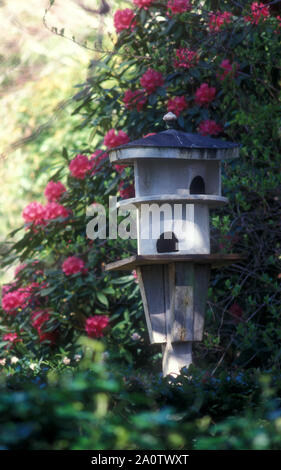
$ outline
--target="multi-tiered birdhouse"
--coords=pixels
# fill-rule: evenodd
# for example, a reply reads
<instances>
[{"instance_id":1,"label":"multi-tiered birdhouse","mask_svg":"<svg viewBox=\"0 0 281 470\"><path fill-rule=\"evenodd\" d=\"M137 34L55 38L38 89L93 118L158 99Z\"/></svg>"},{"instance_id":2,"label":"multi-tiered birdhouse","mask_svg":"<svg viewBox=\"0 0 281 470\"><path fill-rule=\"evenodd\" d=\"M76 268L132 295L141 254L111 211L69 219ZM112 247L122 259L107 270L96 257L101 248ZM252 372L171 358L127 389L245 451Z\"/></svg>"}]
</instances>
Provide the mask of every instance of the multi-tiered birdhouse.
<instances>
[{"instance_id":1,"label":"multi-tiered birdhouse","mask_svg":"<svg viewBox=\"0 0 281 470\"><path fill-rule=\"evenodd\" d=\"M221 206L229 202L221 194L221 159L238 157L238 144L170 129L126 144L110 151L110 159L112 163L134 164L135 198L119 201L119 207L134 204L137 210L138 255L108 264L107 270L129 270L136 269L151 343L159 343L163 345L163 374L179 374L181 368L192 363L192 342L202 340L210 268L228 264L240 259L239 255L210 254L209 209ZM170 113L163 118L168 120L177 118Z\"/></svg>"}]
</instances>

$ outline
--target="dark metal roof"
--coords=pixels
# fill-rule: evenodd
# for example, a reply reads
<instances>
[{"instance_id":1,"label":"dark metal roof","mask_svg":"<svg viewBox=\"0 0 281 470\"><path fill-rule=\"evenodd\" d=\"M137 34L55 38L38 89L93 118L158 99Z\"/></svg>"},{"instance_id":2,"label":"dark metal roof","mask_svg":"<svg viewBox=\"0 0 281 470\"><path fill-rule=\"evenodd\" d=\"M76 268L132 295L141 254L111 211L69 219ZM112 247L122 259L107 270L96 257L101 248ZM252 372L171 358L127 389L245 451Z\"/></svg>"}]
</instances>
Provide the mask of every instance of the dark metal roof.
<instances>
[{"instance_id":1,"label":"dark metal roof","mask_svg":"<svg viewBox=\"0 0 281 470\"><path fill-rule=\"evenodd\" d=\"M194 148L203 149L232 149L240 146L239 144L208 137L197 134L187 133L173 129L169 129L151 136L135 140L127 144L117 147L111 150L116 150L125 148L148 147L158 147L190 149Z\"/></svg>"}]
</instances>

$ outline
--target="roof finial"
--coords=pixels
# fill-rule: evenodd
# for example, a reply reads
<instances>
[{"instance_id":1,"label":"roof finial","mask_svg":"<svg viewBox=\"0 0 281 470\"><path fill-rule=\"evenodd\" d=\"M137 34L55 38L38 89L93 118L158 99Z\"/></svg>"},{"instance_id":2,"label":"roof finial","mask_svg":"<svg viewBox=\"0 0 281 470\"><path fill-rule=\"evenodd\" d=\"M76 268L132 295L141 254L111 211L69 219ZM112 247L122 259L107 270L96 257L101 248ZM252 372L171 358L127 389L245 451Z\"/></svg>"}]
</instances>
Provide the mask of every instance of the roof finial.
<instances>
[{"instance_id":1,"label":"roof finial","mask_svg":"<svg viewBox=\"0 0 281 470\"><path fill-rule=\"evenodd\" d=\"M164 115L163 119L165 122L168 128L172 129L175 128L175 121L177 120L177 116L173 113L172 112L168 112L168 113Z\"/></svg>"}]
</instances>

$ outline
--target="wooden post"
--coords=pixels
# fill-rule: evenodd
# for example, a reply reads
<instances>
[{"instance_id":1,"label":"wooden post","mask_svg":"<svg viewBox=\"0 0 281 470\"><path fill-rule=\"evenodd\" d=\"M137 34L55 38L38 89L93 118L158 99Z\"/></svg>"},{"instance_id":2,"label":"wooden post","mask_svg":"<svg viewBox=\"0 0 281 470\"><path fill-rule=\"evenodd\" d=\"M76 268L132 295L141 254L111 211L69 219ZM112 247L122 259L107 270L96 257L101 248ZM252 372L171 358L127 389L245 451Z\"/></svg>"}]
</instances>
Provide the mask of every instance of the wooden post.
<instances>
[{"instance_id":1,"label":"wooden post","mask_svg":"<svg viewBox=\"0 0 281 470\"><path fill-rule=\"evenodd\" d=\"M174 343L168 342L162 345L162 362L163 374L164 376L171 375L175 377L181 373L181 369L184 367L188 368L192 361L192 342L184 342Z\"/></svg>"}]
</instances>

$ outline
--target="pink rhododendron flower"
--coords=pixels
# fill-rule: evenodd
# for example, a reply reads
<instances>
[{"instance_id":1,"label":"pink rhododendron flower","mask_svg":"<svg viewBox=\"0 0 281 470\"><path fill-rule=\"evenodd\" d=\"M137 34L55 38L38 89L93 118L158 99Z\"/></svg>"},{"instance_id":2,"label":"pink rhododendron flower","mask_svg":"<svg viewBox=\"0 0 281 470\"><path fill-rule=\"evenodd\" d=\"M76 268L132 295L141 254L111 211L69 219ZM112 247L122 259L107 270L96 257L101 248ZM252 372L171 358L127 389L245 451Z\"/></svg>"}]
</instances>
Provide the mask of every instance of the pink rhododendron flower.
<instances>
[{"instance_id":1,"label":"pink rhododendron flower","mask_svg":"<svg viewBox=\"0 0 281 470\"><path fill-rule=\"evenodd\" d=\"M167 7L170 14L170 10L173 14L182 13L188 11L190 11L192 8L191 1L189 0L169 0L167 4Z\"/></svg>"},{"instance_id":2,"label":"pink rhododendron flower","mask_svg":"<svg viewBox=\"0 0 281 470\"><path fill-rule=\"evenodd\" d=\"M151 68L149 68L142 76L140 80L140 85L144 88L148 95L152 94L157 88L162 86L164 85L164 81L163 77L161 73Z\"/></svg>"},{"instance_id":3,"label":"pink rhododendron flower","mask_svg":"<svg viewBox=\"0 0 281 470\"><path fill-rule=\"evenodd\" d=\"M138 277L137 272L138 271L134 270L133 269L132 274L134 278L136 283L138 283Z\"/></svg>"},{"instance_id":4,"label":"pink rhododendron flower","mask_svg":"<svg viewBox=\"0 0 281 470\"><path fill-rule=\"evenodd\" d=\"M104 151L100 150L96 150L91 156L90 158L90 162L93 172L90 174L94 175L100 168L100 166L104 160L108 158L108 154Z\"/></svg>"},{"instance_id":5,"label":"pink rhododendron flower","mask_svg":"<svg viewBox=\"0 0 281 470\"><path fill-rule=\"evenodd\" d=\"M134 184L127 185L125 182L121 182L119 185L119 190L121 198L126 199L135 197L135 191Z\"/></svg>"},{"instance_id":6,"label":"pink rhododendron flower","mask_svg":"<svg viewBox=\"0 0 281 470\"><path fill-rule=\"evenodd\" d=\"M50 319L50 316L48 310L36 310L31 316L31 323L34 328L38 330L39 329Z\"/></svg>"},{"instance_id":7,"label":"pink rhododendron flower","mask_svg":"<svg viewBox=\"0 0 281 470\"><path fill-rule=\"evenodd\" d=\"M233 78L236 73L237 75L238 66L239 65L235 63L233 64L232 65L228 59L226 59L221 62L220 67L221 68L223 69L223 72L217 74L217 76L220 80L224 80L225 78L229 77Z\"/></svg>"},{"instance_id":8,"label":"pink rhododendron flower","mask_svg":"<svg viewBox=\"0 0 281 470\"><path fill-rule=\"evenodd\" d=\"M11 291L11 289L16 288L16 284L18 283L14 282L13 283L5 284L2 286L2 297L7 294L7 293Z\"/></svg>"},{"instance_id":9,"label":"pink rhododendron flower","mask_svg":"<svg viewBox=\"0 0 281 470\"><path fill-rule=\"evenodd\" d=\"M179 116L183 110L184 111L188 106L188 105L184 96L178 96L174 98L169 99L167 107L168 111L173 113L177 116Z\"/></svg>"},{"instance_id":10,"label":"pink rhododendron flower","mask_svg":"<svg viewBox=\"0 0 281 470\"><path fill-rule=\"evenodd\" d=\"M57 201L66 190L66 188L59 180L58 182L50 181L47 185L45 189L44 194L48 201L50 202Z\"/></svg>"},{"instance_id":11,"label":"pink rhododendron flower","mask_svg":"<svg viewBox=\"0 0 281 470\"><path fill-rule=\"evenodd\" d=\"M134 21L135 17L135 13L132 9L127 8L123 10L117 10L115 14L114 15L114 25L117 33L119 33L123 31L128 29L133 30L136 26L136 22Z\"/></svg>"},{"instance_id":12,"label":"pink rhododendron flower","mask_svg":"<svg viewBox=\"0 0 281 470\"><path fill-rule=\"evenodd\" d=\"M46 210L46 214L45 219L48 220L52 220L60 217L62 218L66 218L70 215L70 211L62 205L58 204L60 203L52 202L50 202L45 205Z\"/></svg>"},{"instance_id":13,"label":"pink rhododendron flower","mask_svg":"<svg viewBox=\"0 0 281 470\"><path fill-rule=\"evenodd\" d=\"M79 154L70 162L69 167L72 176L78 179L84 179L87 172L91 170L92 166L92 165L87 156L85 155Z\"/></svg>"},{"instance_id":14,"label":"pink rhododendron flower","mask_svg":"<svg viewBox=\"0 0 281 470\"><path fill-rule=\"evenodd\" d=\"M198 127L198 131L201 135L205 136L210 135L216 135L223 131L223 129L221 125L216 123L214 120L205 120L200 123Z\"/></svg>"},{"instance_id":15,"label":"pink rhododendron flower","mask_svg":"<svg viewBox=\"0 0 281 470\"><path fill-rule=\"evenodd\" d=\"M200 87L196 90L195 96L195 100L196 104L201 105L205 105L211 102L215 97L216 93L216 89L215 87L211 87L206 83L202 83Z\"/></svg>"},{"instance_id":16,"label":"pink rhododendron flower","mask_svg":"<svg viewBox=\"0 0 281 470\"><path fill-rule=\"evenodd\" d=\"M85 323L85 330L88 336L92 338L98 338L103 336L103 330L107 327L109 323L109 319L107 316L103 315L95 315L93 316L88 318Z\"/></svg>"},{"instance_id":17,"label":"pink rhododendron flower","mask_svg":"<svg viewBox=\"0 0 281 470\"><path fill-rule=\"evenodd\" d=\"M80 258L75 256L70 256L63 262L62 267L63 272L68 276L71 275L78 273L84 273L88 270L86 270L84 261Z\"/></svg>"},{"instance_id":18,"label":"pink rhododendron flower","mask_svg":"<svg viewBox=\"0 0 281 470\"><path fill-rule=\"evenodd\" d=\"M137 111L141 111L143 107L147 100L147 99L144 94L144 90L137 90L135 91L127 90L124 95L123 101L125 105L126 108L130 110L131 109L137 108Z\"/></svg>"},{"instance_id":19,"label":"pink rhododendron flower","mask_svg":"<svg viewBox=\"0 0 281 470\"><path fill-rule=\"evenodd\" d=\"M20 288L20 289L10 292L9 292L2 297L2 307L5 312L9 314L15 314L17 309L20 308L25 308L27 304L27 300L30 296L30 292L26 289Z\"/></svg>"},{"instance_id":20,"label":"pink rhododendron flower","mask_svg":"<svg viewBox=\"0 0 281 470\"><path fill-rule=\"evenodd\" d=\"M197 52L190 50L187 48L180 48L176 50L176 55L177 59L174 60L174 66L177 68L184 68L188 69L194 67L198 61L199 60Z\"/></svg>"},{"instance_id":21,"label":"pink rhododendron flower","mask_svg":"<svg viewBox=\"0 0 281 470\"><path fill-rule=\"evenodd\" d=\"M233 15L229 12L218 12L220 11L216 12L217 13L211 12L209 14L209 29L212 31L218 32L221 28L224 25L231 22L231 19Z\"/></svg>"},{"instance_id":22,"label":"pink rhododendron flower","mask_svg":"<svg viewBox=\"0 0 281 470\"><path fill-rule=\"evenodd\" d=\"M156 0L133 0L134 4L140 8L142 8L146 10L150 7L149 6Z\"/></svg>"},{"instance_id":23,"label":"pink rhododendron flower","mask_svg":"<svg viewBox=\"0 0 281 470\"><path fill-rule=\"evenodd\" d=\"M4 335L3 334L2 340L4 341L8 341L12 344L21 340L18 338L18 334L16 333L8 333Z\"/></svg>"},{"instance_id":24,"label":"pink rhododendron flower","mask_svg":"<svg viewBox=\"0 0 281 470\"><path fill-rule=\"evenodd\" d=\"M262 3L254 2L253 2L251 6L251 15L249 16L244 17L244 20L253 24L257 25L260 21L261 19L265 22L266 18L270 16L269 6L266 5Z\"/></svg>"},{"instance_id":25,"label":"pink rhododendron flower","mask_svg":"<svg viewBox=\"0 0 281 470\"><path fill-rule=\"evenodd\" d=\"M27 223L34 223L35 225L39 225L44 223L45 215L45 207L41 204L35 201L36 202L32 202L25 207L22 213L22 216L26 224Z\"/></svg>"},{"instance_id":26,"label":"pink rhododendron flower","mask_svg":"<svg viewBox=\"0 0 281 470\"><path fill-rule=\"evenodd\" d=\"M105 136L104 141L104 145L109 149L111 149L128 143L129 142L129 138L127 134L123 131L121 129L117 134L115 129L110 129Z\"/></svg>"}]
</instances>

